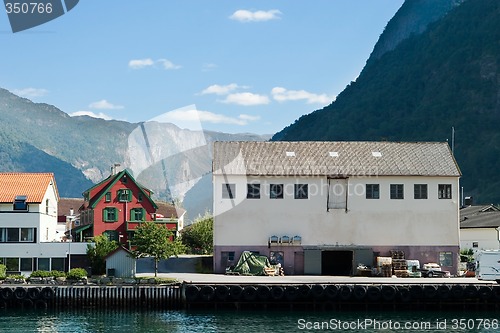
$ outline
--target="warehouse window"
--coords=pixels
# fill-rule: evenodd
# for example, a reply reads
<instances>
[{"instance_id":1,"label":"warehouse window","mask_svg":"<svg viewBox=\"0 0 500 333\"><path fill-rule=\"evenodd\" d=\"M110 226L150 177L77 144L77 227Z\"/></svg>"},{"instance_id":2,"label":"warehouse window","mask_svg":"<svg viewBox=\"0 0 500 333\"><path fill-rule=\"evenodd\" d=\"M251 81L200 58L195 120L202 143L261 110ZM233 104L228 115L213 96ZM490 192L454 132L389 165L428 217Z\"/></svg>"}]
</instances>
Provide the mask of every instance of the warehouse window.
<instances>
[{"instance_id":1,"label":"warehouse window","mask_svg":"<svg viewBox=\"0 0 500 333\"><path fill-rule=\"evenodd\" d=\"M451 199L452 197L452 188L451 184L439 184L438 187L438 198L441 199Z\"/></svg>"},{"instance_id":2,"label":"warehouse window","mask_svg":"<svg viewBox=\"0 0 500 333\"><path fill-rule=\"evenodd\" d=\"M247 184L247 199L260 199L260 184Z\"/></svg>"},{"instance_id":3,"label":"warehouse window","mask_svg":"<svg viewBox=\"0 0 500 333\"><path fill-rule=\"evenodd\" d=\"M379 184L366 184L366 199L379 199L380 195L380 193Z\"/></svg>"},{"instance_id":4,"label":"warehouse window","mask_svg":"<svg viewBox=\"0 0 500 333\"><path fill-rule=\"evenodd\" d=\"M294 187L294 198L297 199L308 199L308 184L295 184Z\"/></svg>"},{"instance_id":5,"label":"warehouse window","mask_svg":"<svg viewBox=\"0 0 500 333\"><path fill-rule=\"evenodd\" d=\"M427 191L427 184L414 184L414 199L426 199L428 198Z\"/></svg>"},{"instance_id":6,"label":"warehouse window","mask_svg":"<svg viewBox=\"0 0 500 333\"><path fill-rule=\"evenodd\" d=\"M222 198L225 199L234 199L235 197L235 184L222 184Z\"/></svg>"},{"instance_id":7,"label":"warehouse window","mask_svg":"<svg viewBox=\"0 0 500 333\"><path fill-rule=\"evenodd\" d=\"M284 198L283 189L283 184L270 184L270 199L282 199Z\"/></svg>"},{"instance_id":8,"label":"warehouse window","mask_svg":"<svg viewBox=\"0 0 500 333\"><path fill-rule=\"evenodd\" d=\"M404 185L402 184L391 184L390 187L390 198L393 199L404 199Z\"/></svg>"},{"instance_id":9,"label":"warehouse window","mask_svg":"<svg viewBox=\"0 0 500 333\"><path fill-rule=\"evenodd\" d=\"M348 182L347 178L342 178L336 179L328 179L328 198L327 209L347 209L347 190Z\"/></svg>"}]
</instances>

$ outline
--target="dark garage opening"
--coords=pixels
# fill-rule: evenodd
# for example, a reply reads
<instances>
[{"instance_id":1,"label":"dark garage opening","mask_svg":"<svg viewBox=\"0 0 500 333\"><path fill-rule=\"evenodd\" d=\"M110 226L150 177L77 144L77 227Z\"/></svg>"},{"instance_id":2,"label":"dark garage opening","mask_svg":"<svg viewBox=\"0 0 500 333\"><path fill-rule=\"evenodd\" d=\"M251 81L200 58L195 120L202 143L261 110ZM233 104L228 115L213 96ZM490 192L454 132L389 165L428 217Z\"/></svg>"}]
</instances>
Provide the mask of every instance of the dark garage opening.
<instances>
[{"instance_id":1,"label":"dark garage opening","mask_svg":"<svg viewBox=\"0 0 500 333\"><path fill-rule=\"evenodd\" d=\"M321 265L322 271L322 275L346 276L350 276L352 272L353 255L353 251L322 251Z\"/></svg>"}]
</instances>

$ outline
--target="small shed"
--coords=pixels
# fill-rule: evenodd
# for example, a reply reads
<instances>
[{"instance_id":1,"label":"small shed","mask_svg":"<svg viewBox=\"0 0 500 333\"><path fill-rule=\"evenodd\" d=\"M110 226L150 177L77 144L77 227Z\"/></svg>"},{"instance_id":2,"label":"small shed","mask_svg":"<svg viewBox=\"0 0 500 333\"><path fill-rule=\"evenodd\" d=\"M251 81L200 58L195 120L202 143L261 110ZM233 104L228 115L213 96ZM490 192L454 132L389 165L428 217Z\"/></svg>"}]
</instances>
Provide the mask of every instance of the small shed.
<instances>
[{"instance_id":1,"label":"small shed","mask_svg":"<svg viewBox=\"0 0 500 333\"><path fill-rule=\"evenodd\" d=\"M113 277L126 278L135 277L136 271L136 259L133 255L131 251L122 246L121 246L116 249L108 254L105 258L106 266L106 273L108 277Z\"/></svg>"}]
</instances>

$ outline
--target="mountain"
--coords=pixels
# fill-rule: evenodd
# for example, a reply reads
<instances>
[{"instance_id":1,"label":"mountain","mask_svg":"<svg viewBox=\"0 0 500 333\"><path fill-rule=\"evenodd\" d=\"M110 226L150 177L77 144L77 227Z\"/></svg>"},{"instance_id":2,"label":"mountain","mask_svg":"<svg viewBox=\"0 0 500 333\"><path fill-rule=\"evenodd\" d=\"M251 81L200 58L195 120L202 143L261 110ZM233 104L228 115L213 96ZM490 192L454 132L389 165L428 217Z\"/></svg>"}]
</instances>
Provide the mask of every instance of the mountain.
<instances>
[{"instance_id":1,"label":"mountain","mask_svg":"<svg viewBox=\"0 0 500 333\"><path fill-rule=\"evenodd\" d=\"M438 20L444 16L452 9L460 4L465 0L406 0L403 4L394 17L388 23L383 33L378 40L370 57L368 63L372 60L379 59L383 54L396 48L399 43L412 35L417 35L423 33L427 28L429 24Z\"/></svg>"},{"instance_id":2,"label":"mountain","mask_svg":"<svg viewBox=\"0 0 500 333\"><path fill-rule=\"evenodd\" d=\"M334 102L322 109L303 116L294 123L273 136L273 140L380 140L403 141L444 141L451 138L452 127L455 131L454 153L463 174L462 183L466 195L473 195L476 202L500 203L500 178L496 171L500 163L500 131L498 125L500 118L500 2L496 0L466 0L459 5L455 3L445 15L431 23L420 34L414 33L396 43L392 50L374 52L356 81L350 83ZM379 40L387 40L402 33L398 31L400 24L390 24L406 20L399 10L386 28ZM415 2L407 0L402 8L408 5ZM421 12L414 15L426 14Z\"/></svg>"},{"instance_id":3,"label":"mountain","mask_svg":"<svg viewBox=\"0 0 500 333\"><path fill-rule=\"evenodd\" d=\"M182 201L186 193L205 175L209 175L211 171L211 161L212 143L217 140L267 140L271 137L251 134L231 134L208 131L193 131L179 128L173 124L156 121L135 124L122 121L111 121L84 116L72 117L55 107L47 104L33 102L15 95L4 89L0 89L0 172L16 171L21 172L54 172L61 197L81 197L83 191L110 174L112 166L119 164L119 168L129 168L133 173L135 178L145 186L153 190L155 199ZM197 186L193 194L194 204L184 203L193 208L193 213L188 215L195 217L207 209L211 209L211 202L206 206L212 194L211 183L202 182L203 186ZM204 207L197 207L203 203Z\"/></svg>"}]
</instances>

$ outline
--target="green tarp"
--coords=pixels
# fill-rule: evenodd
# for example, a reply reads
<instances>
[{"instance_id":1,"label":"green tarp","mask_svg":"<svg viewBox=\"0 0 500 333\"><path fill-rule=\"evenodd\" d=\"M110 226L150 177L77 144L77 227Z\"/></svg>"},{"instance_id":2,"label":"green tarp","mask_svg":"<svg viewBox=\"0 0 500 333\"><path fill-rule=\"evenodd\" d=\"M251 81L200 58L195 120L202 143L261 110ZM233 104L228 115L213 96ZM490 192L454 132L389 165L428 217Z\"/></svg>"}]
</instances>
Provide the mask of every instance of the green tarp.
<instances>
[{"instance_id":1,"label":"green tarp","mask_svg":"<svg viewBox=\"0 0 500 333\"><path fill-rule=\"evenodd\" d=\"M265 275L264 268L268 267L272 267L267 256L260 255L253 253L249 251L244 251L241 255L239 260L231 272L238 273L244 275Z\"/></svg>"}]
</instances>

